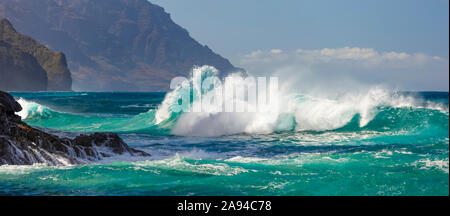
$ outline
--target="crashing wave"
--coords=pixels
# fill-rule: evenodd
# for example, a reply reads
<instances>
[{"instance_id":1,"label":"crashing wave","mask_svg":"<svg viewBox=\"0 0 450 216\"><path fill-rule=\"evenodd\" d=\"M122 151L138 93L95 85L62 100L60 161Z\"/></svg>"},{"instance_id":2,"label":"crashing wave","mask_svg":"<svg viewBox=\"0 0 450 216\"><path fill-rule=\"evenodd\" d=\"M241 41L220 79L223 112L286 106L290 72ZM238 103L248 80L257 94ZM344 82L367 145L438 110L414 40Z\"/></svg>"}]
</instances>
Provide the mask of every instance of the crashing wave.
<instances>
[{"instance_id":1,"label":"crashing wave","mask_svg":"<svg viewBox=\"0 0 450 216\"><path fill-rule=\"evenodd\" d=\"M355 131L366 130L385 131L390 130L395 131L414 130L418 128L425 128L433 124L441 125L443 129L448 127L448 104L421 101L415 97L389 91L379 87L371 88L364 92L351 92L339 97L331 97L285 92L279 92L277 104L267 104L263 112L224 112L216 111L224 107L226 102L233 100L233 104L240 103L247 107L253 105L246 101L230 97L226 98L220 103L209 105L208 109L201 112L173 112L175 106L179 106L179 98L191 98L190 102L181 106L182 110L187 110L198 105L204 95L223 96L220 88L202 89L200 83L208 78L218 76L219 72L213 67L207 66L193 68L192 77L184 84L167 93L159 107L133 117L115 117L93 116L59 112L34 102L23 99L18 100L24 109L18 114L30 124L40 126L62 130L86 132L101 132L108 131L121 133L130 132L157 134L170 134L182 136L216 136L238 134L268 134L276 132L293 131L315 131L346 130ZM237 79L224 79L223 86L230 88L238 88L249 84L242 74L237 73L229 75Z\"/></svg>"},{"instance_id":2,"label":"crashing wave","mask_svg":"<svg viewBox=\"0 0 450 216\"><path fill-rule=\"evenodd\" d=\"M177 120L175 125L172 129L172 134L184 136L215 136L244 133L253 134L264 134L283 131L323 131L340 129L352 123L357 118L357 128L361 129L370 125L376 125L377 121L382 121L386 119L377 119L378 114L383 113L383 117L392 118L392 124L415 112L423 113L422 120L426 122L428 117L434 115L438 110L443 118L448 120L448 107L440 104L429 104L421 105L413 97L391 92L379 87L373 88L361 93L351 93L332 99L282 92L279 96L278 104L272 104L265 108L270 112L216 112L225 105L223 101L237 99L233 98L226 98L214 108L197 112L172 113L169 109L177 103L178 98L182 98L189 93L189 84L177 88L168 94L156 113L157 122L162 122L175 116ZM198 80L203 80L211 76L217 76L218 72L215 68L208 66L194 68L195 75L201 74L201 79L193 76L189 81L194 90L190 94L198 94L199 84L193 81ZM235 87L249 84L241 81L237 82L226 80L223 85ZM218 97L222 96L221 89L213 89L205 92ZM193 95L194 100L187 106L192 106L200 101ZM236 101L245 105L252 106L245 101ZM230 75L242 78L241 74ZM412 121L412 123L420 124L420 122ZM406 124L411 124L411 122L402 122Z\"/></svg>"}]
</instances>

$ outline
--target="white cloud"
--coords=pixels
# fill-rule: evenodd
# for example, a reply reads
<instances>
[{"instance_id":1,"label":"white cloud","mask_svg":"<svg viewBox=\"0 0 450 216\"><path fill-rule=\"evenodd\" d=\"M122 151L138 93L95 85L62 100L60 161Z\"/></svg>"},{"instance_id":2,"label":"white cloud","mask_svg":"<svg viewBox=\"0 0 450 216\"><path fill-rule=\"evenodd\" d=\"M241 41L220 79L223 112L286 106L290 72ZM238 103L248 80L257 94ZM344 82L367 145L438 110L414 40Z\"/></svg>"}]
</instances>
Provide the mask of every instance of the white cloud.
<instances>
[{"instance_id":1,"label":"white cloud","mask_svg":"<svg viewBox=\"0 0 450 216\"><path fill-rule=\"evenodd\" d=\"M389 53L385 53L381 56L383 57L381 58L394 60L399 59L405 59L410 57L412 56L408 54L403 52L401 53L391 52L387 52Z\"/></svg>"},{"instance_id":2,"label":"white cloud","mask_svg":"<svg viewBox=\"0 0 450 216\"><path fill-rule=\"evenodd\" d=\"M348 47L343 47L345 48L341 48L335 49L325 48L321 50L313 50L309 52L315 53L319 53L319 55L323 57L327 57L339 59L348 59L355 60L371 58L379 54L374 50L372 49L360 48L356 47L352 48Z\"/></svg>"},{"instance_id":3,"label":"white cloud","mask_svg":"<svg viewBox=\"0 0 450 216\"><path fill-rule=\"evenodd\" d=\"M282 53L282 50L280 49L272 49L270 52L274 54L278 54Z\"/></svg>"},{"instance_id":4,"label":"white cloud","mask_svg":"<svg viewBox=\"0 0 450 216\"><path fill-rule=\"evenodd\" d=\"M320 79L353 80L360 82L367 83L386 84L390 86L404 90L443 90L448 91L448 80L449 60L441 57L428 55L421 53L410 53L390 51L391 52L379 52L372 48L346 47L340 48L328 48L313 50L298 49L291 51L287 51L279 49L274 49L265 51L259 50L238 57L234 62L239 66L248 70L250 74L257 75L271 75L276 74L285 76L291 79L298 77L315 77L315 81Z\"/></svg>"},{"instance_id":5,"label":"white cloud","mask_svg":"<svg viewBox=\"0 0 450 216\"><path fill-rule=\"evenodd\" d=\"M410 54L403 52L393 52L395 51L380 53L371 48L344 47L342 48L327 48L316 50L308 50L298 49L293 52L284 52L280 49L274 49L266 51L257 50L240 58L239 62L243 63L250 62L257 62L263 59L266 61L271 61L275 62L281 59L290 59L299 62L303 61L305 63L313 63L335 61L335 62L345 60L363 60L367 62L376 62L380 64L387 61L398 60L406 60L410 62L400 61L397 63L408 63L417 65L417 63L424 64L433 61L443 61L443 58L436 56L431 56L421 53ZM282 58L280 58L280 54L284 54Z\"/></svg>"}]
</instances>

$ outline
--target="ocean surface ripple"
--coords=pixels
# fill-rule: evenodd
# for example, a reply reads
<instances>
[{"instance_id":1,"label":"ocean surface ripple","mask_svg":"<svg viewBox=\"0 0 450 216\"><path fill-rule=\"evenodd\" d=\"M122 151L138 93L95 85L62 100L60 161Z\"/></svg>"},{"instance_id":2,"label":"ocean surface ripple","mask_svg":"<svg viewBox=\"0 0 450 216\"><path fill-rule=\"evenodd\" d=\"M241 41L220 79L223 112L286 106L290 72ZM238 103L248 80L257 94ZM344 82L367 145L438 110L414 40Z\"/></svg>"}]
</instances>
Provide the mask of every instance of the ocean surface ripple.
<instances>
[{"instance_id":1,"label":"ocean surface ripple","mask_svg":"<svg viewBox=\"0 0 450 216\"><path fill-rule=\"evenodd\" d=\"M377 87L364 92L353 93L337 98L323 98L308 94L284 93L280 96L282 105L268 113L171 113L170 108L181 94L186 94L186 89L179 88L167 93L97 92L68 92L12 93L24 109L19 114L26 123L61 136L73 137L80 133L91 132L116 132L132 147L152 153L153 158L138 158L114 157L96 164L54 167L37 164L30 166L0 166L0 195L261 195L449 195L449 108L448 93L436 92L390 92ZM215 75L214 69L203 67L202 76ZM224 83L231 86L236 83Z\"/></svg>"}]
</instances>

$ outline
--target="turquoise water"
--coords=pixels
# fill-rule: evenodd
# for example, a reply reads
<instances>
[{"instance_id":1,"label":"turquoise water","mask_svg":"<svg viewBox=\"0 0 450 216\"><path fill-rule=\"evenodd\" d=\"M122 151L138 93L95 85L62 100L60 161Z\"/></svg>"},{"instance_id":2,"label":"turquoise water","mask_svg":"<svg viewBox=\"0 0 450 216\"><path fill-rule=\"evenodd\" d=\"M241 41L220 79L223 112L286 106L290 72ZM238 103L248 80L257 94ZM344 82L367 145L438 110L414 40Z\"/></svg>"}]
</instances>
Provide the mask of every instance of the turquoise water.
<instances>
[{"instance_id":1,"label":"turquoise water","mask_svg":"<svg viewBox=\"0 0 450 216\"><path fill-rule=\"evenodd\" d=\"M73 137L82 132L112 131L118 133L130 146L151 153L152 157L146 158L112 157L98 163L84 165L53 167L40 164L29 166L0 166L0 195L445 195L449 196L449 134L448 93L430 92L404 93L385 93L378 90L355 100L324 100L306 95L296 94L286 97L295 102L294 108L276 112L274 121L257 115L245 117L230 113L224 118L215 117L222 114L210 114L203 117L192 118L193 114L164 112L163 102L171 103L169 93L104 93L84 92L62 93L13 93L25 109L20 115L29 124L66 137ZM191 128L183 128L188 122Z\"/></svg>"}]
</instances>

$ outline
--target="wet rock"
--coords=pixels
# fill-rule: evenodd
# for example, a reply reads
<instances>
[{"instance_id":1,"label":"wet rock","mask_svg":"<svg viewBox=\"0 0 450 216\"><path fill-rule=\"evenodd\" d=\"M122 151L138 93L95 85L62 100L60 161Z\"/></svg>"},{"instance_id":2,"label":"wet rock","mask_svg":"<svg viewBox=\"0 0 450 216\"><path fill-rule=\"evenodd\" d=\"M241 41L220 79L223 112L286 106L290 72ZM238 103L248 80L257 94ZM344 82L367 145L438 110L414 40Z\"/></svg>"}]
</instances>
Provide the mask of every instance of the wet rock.
<instances>
[{"instance_id":1,"label":"wet rock","mask_svg":"<svg viewBox=\"0 0 450 216\"><path fill-rule=\"evenodd\" d=\"M115 133L93 133L95 134L77 136L73 141L74 145L89 147L103 147L109 149L114 154L122 154L127 153L133 156L137 155L138 156L149 156L148 154L142 151L131 148Z\"/></svg>"},{"instance_id":2,"label":"wet rock","mask_svg":"<svg viewBox=\"0 0 450 216\"><path fill-rule=\"evenodd\" d=\"M80 135L73 139L63 138L50 134L29 126L25 123L21 121L20 117L13 113L21 110L20 105L9 94L0 91L0 165L8 164L11 165L29 165L37 163L42 163L50 165L60 165L81 164L98 161L104 158L116 155L143 156L150 156L149 153L131 148L115 133L96 133L88 135Z\"/></svg>"}]
</instances>

